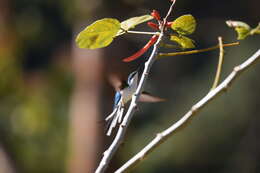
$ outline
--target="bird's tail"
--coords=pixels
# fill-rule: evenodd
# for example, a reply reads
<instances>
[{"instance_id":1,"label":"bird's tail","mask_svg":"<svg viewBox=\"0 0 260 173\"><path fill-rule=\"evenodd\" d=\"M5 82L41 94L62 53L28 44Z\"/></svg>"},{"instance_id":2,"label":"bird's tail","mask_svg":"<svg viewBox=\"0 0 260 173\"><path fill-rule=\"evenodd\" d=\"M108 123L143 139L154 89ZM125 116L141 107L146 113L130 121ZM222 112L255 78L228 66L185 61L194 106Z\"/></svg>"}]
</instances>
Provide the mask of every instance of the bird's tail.
<instances>
[{"instance_id":1,"label":"bird's tail","mask_svg":"<svg viewBox=\"0 0 260 173\"><path fill-rule=\"evenodd\" d=\"M106 135L109 136L112 134L113 128L115 128L117 124L117 123L121 123L124 111L124 107L119 105L120 106L116 106L111 114L108 116L107 117L105 120L107 121L107 130L108 128Z\"/></svg>"}]
</instances>

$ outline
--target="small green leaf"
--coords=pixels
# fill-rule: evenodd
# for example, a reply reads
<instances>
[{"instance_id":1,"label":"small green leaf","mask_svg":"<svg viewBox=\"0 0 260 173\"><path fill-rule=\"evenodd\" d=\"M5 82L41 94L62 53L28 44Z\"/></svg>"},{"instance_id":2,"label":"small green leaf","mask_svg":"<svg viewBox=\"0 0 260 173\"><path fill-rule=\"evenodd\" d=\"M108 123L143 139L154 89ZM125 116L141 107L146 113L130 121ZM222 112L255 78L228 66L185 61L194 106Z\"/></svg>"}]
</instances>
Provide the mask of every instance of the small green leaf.
<instances>
[{"instance_id":1,"label":"small green leaf","mask_svg":"<svg viewBox=\"0 0 260 173\"><path fill-rule=\"evenodd\" d=\"M76 42L79 48L93 49L105 47L109 45L113 40L113 39L117 34L120 29L120 23L117 19L109 18L105 18L95 22L87 27L82 31L79 33L76 39Z\"/></svg>"},{"instance_id":2,"label":"small green leaf","mask_svg":"<svg viewBox=\"0 0 260 173\"><path fill-rule=\"evenodd\" d=\"M242 40L246 38L249 34L249 30L246 29L241 27L236 27L235 29L238 35L237 38L238 40Z\"/></svg>"},{"instance_id":3,"label":"small green leaf","mask_svg":"<svg viewBox=\"0 0 260 173\"><path fill-rule=\"evenodd\" d=\"M171 26L171 28L177 32L178 33L182 35L189 35L193 33L195 31L196 27L196 21L194 17L192 15L188 14L189 15L185 15L181 16L175 20L173 22Z\"/></svg>"},{"instance_id":4,"label":"small green leaf","mask_svg":"<svg viewBox=\"0 0 260 173\"><path fill-rule=\"evenodd\" d=\"M230 21L226 21L226 24L230 27L235 29L238 35L237 38L238 40L242 40L246 38L250 33L251 28L250 27L249 25L243 22L239 21L234 21L228 20Z\"/></svg>"},{"instance_id":5,"label":"small green leaf","mask_svg":"<svg viewBox=\"0 0 260 173\"><path fill-rule=\"evenodd\" d=\"M135 26L145 22L153 19L154 18L150 15L142 15L144 16L133 17L122 22L121 23L121 27L123 30L120 30L117 35L120 35L124 33L124 29L125 31L129 31L127 30L134 28Z\"/></svg>"},{"instance_id":6,"label":"small green leaf","mask_svg":"<svg viewBox=\"0 0 260 173\"><path fill-rule=\"evenodd\" d=\"M181 46L181 48L186 49L195 48L194 41L191 39L187 37L181 35L177 36L176 35L172 35L170 38L170 40L175 42Z\"/></svg>"},{"instance_id":7,"label":"small green leaf","mask_svg":"<svg viewBox=\"0 0 260 173\"><path fill-rule=\"evenodd\" d=\"M247 30L250 30L250 26L244 22L240 21L236 21L228 20L230 21L226 21L226 24L230 27L234 28L239 27L243 28Z\"/></svg>"}]
</instances>

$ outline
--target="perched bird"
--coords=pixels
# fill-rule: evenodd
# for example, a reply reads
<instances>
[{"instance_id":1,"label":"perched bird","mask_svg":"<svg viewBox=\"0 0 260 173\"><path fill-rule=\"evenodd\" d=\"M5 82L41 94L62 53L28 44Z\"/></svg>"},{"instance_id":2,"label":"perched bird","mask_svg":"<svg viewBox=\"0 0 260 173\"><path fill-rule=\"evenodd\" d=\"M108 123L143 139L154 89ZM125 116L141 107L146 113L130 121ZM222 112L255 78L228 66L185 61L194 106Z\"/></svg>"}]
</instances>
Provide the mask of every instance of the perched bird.
<instances>
[{"instance_id":1,"label":"perched bird","mask_svg":"<svg viewBox=\"0 0 260 173\"><path fill-rule=\"evenodd\" d=\"M123 117L124 109L125 104L130 101L137 88L138 84L138 71L134 71L128 76L128 80L125 82L126 81L121 81L117 78L114 76L109 79L111 83L114 87L116 91L115 95L114 100L113 112L108 116L107 116L105 120L110 122L108 123L109 127L107 132L107 136L110 136L114 127L118 124L116 123L121 123ZM153 96L146 92L142 92L142 93L139 98L139 101L146 102L159 102L164 101L164 99Z\"/></svg>"}]
</instances>

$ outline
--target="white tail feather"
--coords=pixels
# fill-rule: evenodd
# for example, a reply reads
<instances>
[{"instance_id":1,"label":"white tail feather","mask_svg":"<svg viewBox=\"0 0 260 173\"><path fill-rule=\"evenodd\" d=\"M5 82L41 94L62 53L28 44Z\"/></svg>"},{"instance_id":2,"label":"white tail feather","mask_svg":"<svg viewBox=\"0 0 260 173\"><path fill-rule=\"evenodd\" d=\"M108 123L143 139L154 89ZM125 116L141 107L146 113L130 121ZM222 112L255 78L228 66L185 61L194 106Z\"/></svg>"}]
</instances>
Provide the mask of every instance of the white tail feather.
<instances>
[{"instance_id":1,"label":"white tail feather","mask_svg":"<svg viewBox=\"0 0 260 173\"><path fill-rule=\"evenodd\" d=\"M120 111L118 119L118 123L121 123L124 111L124 107L121 107L119 113Z\"/></svg>"},{"instance_id":2,"label":"white tail feather","mask_svg":"<svg viewBox=\"0 0 260 173\"><path fill-rule=\"evenodd\" d=\"M113 117L114 117L114 115L118 109L118 107L116 107L111 114L110 114L106 117L105 121L107 121Z\"/></svg>"},{"instance_id":3,"label":"white tail feather","mask_svg":"<svg viewBox=\"0 0 260 173\"><path fill-rule=\"evenodd\" d=\"M110 136L114 127L116 126L118 116L116 115L115 115L108 130L106 134L108 136ZM118 110L117 113L118 115Z\"/></svg>"}]
</instances>

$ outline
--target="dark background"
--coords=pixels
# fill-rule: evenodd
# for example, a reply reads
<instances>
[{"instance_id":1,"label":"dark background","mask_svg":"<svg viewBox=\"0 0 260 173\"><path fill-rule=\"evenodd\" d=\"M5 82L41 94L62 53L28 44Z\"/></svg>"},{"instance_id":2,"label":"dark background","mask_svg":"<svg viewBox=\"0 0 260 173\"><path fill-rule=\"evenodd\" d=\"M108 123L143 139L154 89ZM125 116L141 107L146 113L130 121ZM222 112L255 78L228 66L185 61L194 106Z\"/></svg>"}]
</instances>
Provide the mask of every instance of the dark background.
<instances>
[{"instance_id":1,"label":"dark background","mask_svg":"<svg viewBox=\"0 0 260 173\"><path fill-rule=\"evenodd\" d=\"M114 92L107 79L110 74L115 74L125 79L129 73L137 68L149 54L149 51L139 60L129 63L124 63L120 60L130 55L141 48L150 37L145 36L125 35L117 39L108 47L95 50L81 50L76 47L74 40L79 31L96 20L106 17L113 17L122 21L128 18L149 13L155 8L164 16L170 5L169 0L106 0L77 0L73 1L65 0L0 0L0 167L0 173L59 173L63 172L78 173L93 172L101 158L103 151L110 145L112 138L104 136L104 126L102 119L111 112ZM132 171L155 173L159 172L194 173L208 172L213 173L255 173L260 171L259 127L260 119L259 89L260 85L259 77L260 67L257 63L253 68L241 76L227 92L209 105L191 121L189 125L167 141ZM119 150L112 162L108 172L112 172L145 146L155 135L175 122L209 91L213 82L218 60L218 50L201 54L165 58L155 62L153 66L145 90L167 99L167 102L155 104L140 104L138 113L134 117L129 128L124 144ZM243 20L253 27L258 24L260 17L259 7L260 1L254 0L245 1L241 0L218 1L208 0L178 0L170 19L174 19L183 14L191 14L197 19L197 31L190 37L196 41L196 48L206 48L217 44L217 37L222 36L225 43L236 41L236 33L225 25L225 20ZM222 79L229 74L234 66L239 64L252 55L259 47L259 36L250 36L238 46L225 49L225 60L223 68ZM135 30L150 30L144 24L139 26ZM177 50L166 50L172 52Z\"/></svg>"}]
</instances>

